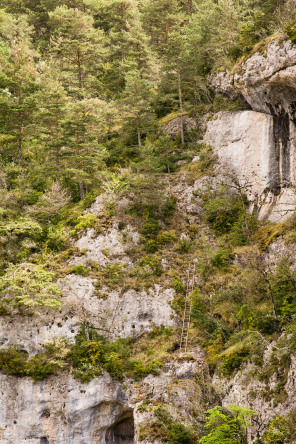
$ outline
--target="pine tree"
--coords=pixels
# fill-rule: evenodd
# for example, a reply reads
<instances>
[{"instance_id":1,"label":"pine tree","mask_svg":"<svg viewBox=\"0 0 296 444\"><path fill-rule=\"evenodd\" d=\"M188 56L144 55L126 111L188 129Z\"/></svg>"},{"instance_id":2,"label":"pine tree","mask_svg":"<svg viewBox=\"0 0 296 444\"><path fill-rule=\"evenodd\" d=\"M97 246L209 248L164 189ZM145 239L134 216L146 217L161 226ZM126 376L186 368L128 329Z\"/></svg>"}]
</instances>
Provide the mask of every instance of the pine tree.
<instances>
[{"instance_id":1,"label":"pine tree","mask_svg":"<svg viewBox=\"0 0 296 444\"><path fill-rule=\"evenodd\" d=\"M129 72L126 76L126 85L122 101L121 99L120 104L123 108L123 119L131 125L134 129L136 131L138 147L142 147L142 135L150 129L154 119L154 115L152 107L153 94L151 90L151 87L147 81L141 78L141 75L139 71L134 70Z\"/></svg>"},{"instance_id":2,"label":"pine tree","mask_svg":"<svg viewBox=\"0 0 296 444\"><path fill-rule=\"evenodd\" d=\"M89 98L82 100L69 102L67 106L67 119L64 124L65 130L65 137L67 145L67 169L65 174L73 178L79 184L79 189L80 199L83 199L87 190L87 186L93 183L97 183L100 172L104 167L104 160L106 156L106 151L103 146L99 144L98 140L100 135L101 127L101 120L105 107L105 103L95 98Z\"/></svg>"},{"instance_id":3,"label":"pine tree","mask_svg":"<svg viewBox=\"0 0 296 444\"><path fill-rule=\"evenodd\" d=\"M58 80L53 79L52 74L49 69L45 69L41 78L41 87L35 96L35 101L41 105L37 107L34 117L34 128L38 136L38 140L42 145L44 152L49 154L47 166L47 172L53 168L53 172L56 176L57 183L61 182L61 175L64 168L62 164L63 157L66 153L66 142L64 134L64 123L67 117L67 104L70 100L64 88Z\"/></svg>"},{"instance_id":4,"label":"pine tree","mask_svg":"<svg viewBox=\"0 0 296 444\"><path fill-rule=\"evenodd\" d=\"M41 219L46 219L51 227L52 227L51 219L58 214L59 214L60 210L70 202L70 196L62 187L59 182L53 182L49 190L43 194L37 204L28 208L28 213L32 214Z\"/></svg>"},{"instance_id":5,"label":"pine tree","mask_svg":"<svg viewBox=\"0 0 296 444\"><path fill-rule=\"evenodd\" d=\"M149 35L152 47L156 50L159 55L162 55L167 49L170 35L178 30L182 27L185 20L184 14L181 9L179 0L143 0L141 8L142 10L142 16L143 26L148 35Z\"/></svg>"},{"instance_id":6,"label":"pine tree","mask_svg":"<svg viewBox=\"0 0 296 444\"><path fill-rule=\"evenodd\" d=\"M50 51L52 58L52 67L55 71L58 79L60 79L67 90L72 96L83 98L97 93L99 89L98 74L99 69L105 51L104 46L104 39L102 31L93 28L94 21L91 15L86 14L78 9L70 9L65 6L60 6L50 13L50 24L53 30L50 45Z\"/></svg>"},{"instance_id":7,"label":"pine tree","mask_svg":"<svg viewBox=\"0 0 296 444\"><path fill-rule=\"evenodd\" d=\"M104 30L110 51L108 57L108 61L103 67L101 79L107 92L109 95L121 93L125 86L125 76L128 71L135 69L139 71L142 78L155 77L157 72L157 68L150 48L148 38L144 32L138 7L137 2L133 0L103 0L92 2L94 8L95 26Z\"/></svg>"},{"instance_id":8,"label":"pine tree","mask_svg":"<svg viewBox=\"0 0 296 444\"><path fill-rule=\"evenodd\" d=\"M32 30L29 26L25 17L21 15L18 19L2 11L0 15L0 34L5 42L0 45L0 64L1 68L0 77L0 107L1 111L0 124L1 133L7 136L6 140L14 152L17 151L17 156L13 153L13 157L21 164L23 160L23 147L26 140L30 133L30 126L32 122L33 111L35 106L34 98L34 94L38 88L38 66L36 61L39 56L32 47L32 43L31 38Z\"/></svg>"}]
</instances>

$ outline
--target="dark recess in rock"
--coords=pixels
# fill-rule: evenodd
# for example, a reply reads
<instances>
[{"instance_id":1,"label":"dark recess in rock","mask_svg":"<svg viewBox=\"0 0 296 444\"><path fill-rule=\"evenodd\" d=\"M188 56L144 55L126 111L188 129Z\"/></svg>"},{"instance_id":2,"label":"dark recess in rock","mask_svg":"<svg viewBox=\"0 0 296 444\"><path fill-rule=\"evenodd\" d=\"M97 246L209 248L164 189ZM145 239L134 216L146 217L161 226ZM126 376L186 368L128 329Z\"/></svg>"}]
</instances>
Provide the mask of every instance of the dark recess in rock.
<instances>
[{"instance_id":1,"label":"dark recess in rock","mask_svg":"<svg viewBox=\"0 0 296 444\"><path fill-rule=\"evenodd\" d=\"M272 174L270 185L272 191L275 195L279 194L280 190L284 187L288 186L291 180L290 173L290 122L288 114L281 112L283 113L273 116L273 127L274 149L273 169Z\"/></svg>"},{"instance_id":2,"label":"dark recess in rock","mask_svg":"<svg viewBox=\"0 0 296 444\"><path fill-rule=\"evenodd\" d=\"M122 418L112 426L110 428L107 433L106 440L106 444L134 444L134 421L133 416L129 416L122 419Z\"/></svg>"}]
</instances>

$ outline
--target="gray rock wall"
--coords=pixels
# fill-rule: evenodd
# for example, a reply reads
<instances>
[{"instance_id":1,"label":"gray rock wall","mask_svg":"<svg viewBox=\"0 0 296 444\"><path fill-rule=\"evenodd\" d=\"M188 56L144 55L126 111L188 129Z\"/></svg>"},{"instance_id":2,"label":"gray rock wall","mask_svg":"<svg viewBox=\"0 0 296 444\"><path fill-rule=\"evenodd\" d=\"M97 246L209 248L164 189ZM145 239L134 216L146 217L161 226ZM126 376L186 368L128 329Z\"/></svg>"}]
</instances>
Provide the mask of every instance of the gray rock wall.
<instances>
[{"instance_id":1,"label":"gray rock wall","mask_svg":"<svg viewBox=\"0 0 296 444\"><path fill-rule=\"evenodd\" d=\"M295 124L285 115L274 116L264 113L252 111L241 111L237 112L219 112L213 119L208 122L204 141L210 145L217 156L220 164L225 175L234 175L241 185L246 187L248 198L252 203L251 209L257 212L260 219L268 219L277 222L289 217L296 204L296 198L293 188L296 181L296 152L295 137L296 133Z\"/></svg>"}]
</instances>

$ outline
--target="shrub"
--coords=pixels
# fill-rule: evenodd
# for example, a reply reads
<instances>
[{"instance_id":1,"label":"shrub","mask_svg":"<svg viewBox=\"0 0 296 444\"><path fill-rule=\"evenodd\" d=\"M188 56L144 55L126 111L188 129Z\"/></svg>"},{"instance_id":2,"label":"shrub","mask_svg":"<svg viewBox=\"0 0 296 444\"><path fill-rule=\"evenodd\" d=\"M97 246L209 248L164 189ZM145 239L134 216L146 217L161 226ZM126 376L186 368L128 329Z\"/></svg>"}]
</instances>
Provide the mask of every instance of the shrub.
<instances>
[{"instance_id":1,"label":"shrub","mask_svg":"<svg viewBox=\"0 0 296 444\"><path fill-rule=\"evenodd\" d=\"M287 24L285 29L287 34L293 43L296 43L296 21L294 20L295 21L291 21Z\"/></svg>"},{"instance_id":2,"label":"shrub","mask_svg":"<svg viewBox=\"0 0 296 444\"><path fill-rule=\"evenodd\" d=\"M200 439L199 443L202 444L246 444L247 442L246 430L251 425L249 421L251 418L257 415L253 410L237 406L231 404L225 408L218 406L214 407L206 412L206 423L204 427L206 435Z\"/></svg>"},{"instance_id":3,"label":"shrub","mask_svg":"<svg viewBox=\"0 0 296 444\"><path fill-rule=\"evenodd\" d=\"M149 364L145 366L142 361L132 361L132 369L135 375L140 378L144 378L145 377L149 374L155 375L155 376L159 374L159 369L163 367L163 363L159 361L155 361L154 363Z\"/></svg>"},{"instance_id":4,"label":"shrub","mask_svg":"<svg viewBox=\"0 0 296 444\"><path fill-rule=\"evenodd\" d=\"M123 277L124 276L123 265L116 263L112 263L107 265L106 266L103 275L110 283L115 284L119 283L120 281Z\"/></svg>"},{"instance_id":5,"label":"shrub","mask_svg":"<svg viewBox=\"0 0 296 444\"><path fill-rule=\"evenodd\" d=\"M49 231L47 235L46 246L51 250L57 252L64 250L69 244L69 237L68 232L64 229L63 231L62 229L60 230Z\"/></svg>"},{"instance_id":6,"label":"shrub","mask_svg":"<svg viewBox=\"0 0 296 444\"><path fill-rule=\"evenodd\" d=\"M158 234L157 237L157 243L159 247L162 247L167 244L174 242L176 239L176 234L174 230L170 230L172 231L166 231Z\"/></svg>"},{"instance_id":7,"label":"shrub","mask_svg":"<svg viewBox=\"0 0 296 444\"><path fill-rule=\"evenodd\" d=\"M191 444L194 442L194 438L192 432L183 424L177 424L179 423L170 425L168 433L168 442L174 444Z\"/></svg>"},{"instance_id":8,"label":"shrub","mask_svg":"<svg viewBox=\"0 0 296 444\"><path fill-rule=\"evenodd\" d=\"M177 250L182 253L188 253L191 247L192 243L192 241L188 239L184 238L183 238L178 241Z\"/></svg>"},{"instance_id":9,"label":"shrub","mask_svg":"<svg viewBox=\"0 0 296 444\"><path fill-rule=\"evenodd\" d=\"M29 359L26 366L26 374L27 376L31 376L35 382L37 381L46 379L49 375L54 374L57 366L53 363L49 361L47 357L42 355L38 355Z\"/></svg>"},{"instance_id":10,"label":"shrub","mask_svg":"<svg viewBox=\"0 0 296 444\"><path fill-rule=\"evenodd\" d=\"M220 368L223 375L224 376L229 376L236 370L240 368L242 363L248 360L250 354L250 350L247 346L243 346L239 348L228 352L221 355L222 361L221 366Z\"/></svg>"},{"instance_id":11,"label":"shrub","mask_svg":"<svg viewBox=\"0 0 296 444\"><path fill-rule=\"evenodd\" d=\"M5 373L9 375L22 376L26 376L26 367L27 353L22 351L17 347L13 347L6 349L0 349L0 367Z\"/></svg>"},{"instance_id":12,"label":"shrub","mask_svg":"<svg viewBox=\"0 0 296 444\"><path fill-rule=\"evenodd\" d=\"M218 250L212 258L211 261L212 265L217 268L222 270L226 269L229 265L231 260L233 259L233 255L231 251L227 248L226 247L222 247L218 249Z\"/></svg>"},{"instance_id":13,"label":"shrub","mask_svg":"<svg viewBox=\"0 0 296 444\"><path fill-rule=\"evenodd\" d=\"M203 197L204 201L203 207L205 214L205 218L217 235L221 235L229 233L233 230L236 231L245 229L246 213L245 207L247 206L248 202L245 196L240 196L225 186L220 188L217 193L211 192L206 193ZM236 232L236 237L239 235Z\"/></svg>"},{"instance_id":14,"label":"shrub","mask_svg":"<svg viewBox=\"0 0 296 444\"><path fill-rule=\"evenodd\" d=\"M75 226L75 231L76 233L81 230L85 230L91 228L93 228L98 220L97 219L94 215L90 213L86 213L86 214L79 216L77 222L78 222Z\"/></svg>"},{"instance_id":15,"label":"shrub","mask_svg":"<svg viewBox=\"0 0 296 444\"><path fill-rule=\"evenodd\" d=\"M40 265L26 262L18 265L10 265L7 269L5 274L2 278L0 284L0 306L3 308L16 308L20 310L31 309L32 307L41 306L57 309L61 306L61 302L59 299L61 292L57 286L53 282L54 274L46 270Z\"/></svg>"},{"instance_id":16,"label":"shrub","mask_svg":"<svg viewBox=\"0 0 296 444\"><path fill-rule=\"evenodd\" d=\"M289 414L284 417L279 415L275 416L268 425L266 430L262 436L262 442L265 444L282 444L290 442L294 442L296 438L296 415L295 411L291 411Z\"/></svg>"},{"instance_id":17,"label":"shrub","mask_svg":"<svg viewBox=\"0 0 296 444\"><path fill-rule=\"evenodd\" d=\"M45 355L40 355L34 356L28 359L28 354L17 347L11 347L13 348L4 349L0 350L0 368L7 374L17 376L31 376L34 381L42 380L55 372L56 368L56 364L49 361Z\"/></svg>"},{"instance_id":18,"label":"shrub","mask_svg":"<svg viewBox=\"0 0 296 444\"><path fill-rule=\"evenodd\" d=\"M89 275L90 271L91 270L87 269L84 265L74 265L76 266L72 266L69 271L70 274L80 275L85 277Z\"/></svg>"},{"instance_id":19,"label":"shrub","mask_svg":"<svg viewBox=\"0 0 296 444\"><path fill-rule=\"evenodd\" d=\"M182 283L180 278L176 275L174 275L172 281L172 285L177 294L185 294L186 292L186 288L185 284Z\"/></svg>"},{"instance_id":20,"label":"shrub","mask_svg":"<svg viewBox=\"0 0 296 444\"><path fill-rule=\"evenodd\" d=\"M157 255L151 255L147 256L144 256L139 262L139 266L145 268L143 267L147 267L151 269L152 273L156 276L161 276L162 274L162 267L161 263L158 258Z\"/></svg>"}]
</instances>

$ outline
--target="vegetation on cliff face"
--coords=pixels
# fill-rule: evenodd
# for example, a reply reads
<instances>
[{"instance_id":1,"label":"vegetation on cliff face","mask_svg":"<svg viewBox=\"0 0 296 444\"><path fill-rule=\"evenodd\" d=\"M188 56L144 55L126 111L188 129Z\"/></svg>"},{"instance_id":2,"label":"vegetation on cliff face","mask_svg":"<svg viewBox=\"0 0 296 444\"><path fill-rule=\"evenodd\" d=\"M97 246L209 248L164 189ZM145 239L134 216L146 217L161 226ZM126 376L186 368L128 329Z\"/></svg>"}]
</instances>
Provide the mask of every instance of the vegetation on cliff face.
<instances>
[{"instance_id":1,"label":"vegetation on cliff face","mask_svg":"<svg viewBox=\"0 0 296 444\"><path fill-rule=\"evenodd\" d=\"M285 224L260 223L248 213L245 192L233 180L215 189L195 190L193 198L199 199L201 210L193 224L176 206L177 197L168 190L184 177L190 183L206 174L212 177L215 160L208 146L196 143L202 134L200 118L204 113L214 113L222 109L236 110L245 105L213 94L207 85L207 74L233 65L240 57L248 55L257 43L276 32L283 38L296 39L295 0L72 0L2 0L0 15L0 316L32 315L39 310L59 309L61 305L60 292L54 281L69 273L96 278L96 296L106 298L101 288L117 288L124 281L124 290L150 288L157 282L176 291L172 306L179 315L183 314L186 272L195 262L196 284L192 292L193 306L189 348L198 343L203 345L211 371L228 379L251 361L260 380L266 384L264 396L278 404L286 399L285 387L292 354L296 351L295 300L296 277L293 259L287 255L269 264L263 259L269 245L280 236L286 244L294 245L296 237L295 216ZM114 379L132 378L137 380L149 374L157 374L178 349L179 331L160 328L139 339L110 341L97 335L96 330L83 326L74 345L64 341L47 345L38 355L29 357L26 352L16 347L0 350L0 368L9 375L31 376L36 382L61 371L72 371L74 376L86 382L106 369ZM130 224L138 229L141 241L129 253L136 265L131 268L113 262L102 270L93 263L69 266L68 260L76 252L72 245L78 234L92 227L97 235L110 226L114 214L123 228ZM248 420L255 413L232 406L226 412L217 406L207 412L207 420L200 443L220 442L227 443L244 442ZM158 405L149 436L173 443L195 443L199 438L197 431L175 421ZM262 443L284 443L287 436L295 437L295 416L293 412L285 417L275 417L262 437ZM97 215L83 213L102 192L107 196L106 210ZM263 359L264 350L271 341L279 341L281 352L275 348L267 360ZM176 118L178 130L174 138L168 135L164 127ZM129 196L129 206L124 210L117 209L116 201ZM191 129L187 126L185 116L194 118L198 125ZM276 386L271 390L268 383L270 376L275 378ZM187 165L197 153L200 160Z\"/></svg>"}]
</instances>

